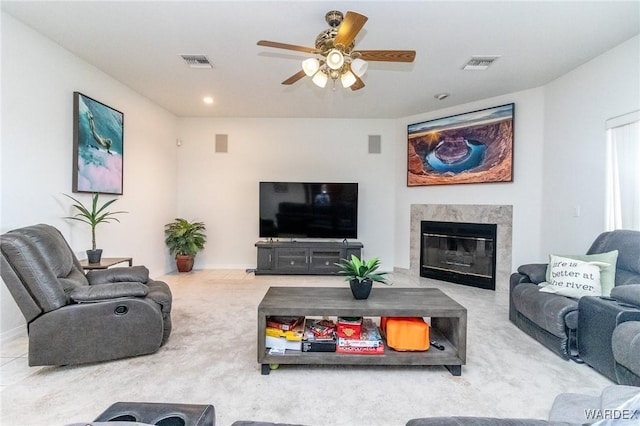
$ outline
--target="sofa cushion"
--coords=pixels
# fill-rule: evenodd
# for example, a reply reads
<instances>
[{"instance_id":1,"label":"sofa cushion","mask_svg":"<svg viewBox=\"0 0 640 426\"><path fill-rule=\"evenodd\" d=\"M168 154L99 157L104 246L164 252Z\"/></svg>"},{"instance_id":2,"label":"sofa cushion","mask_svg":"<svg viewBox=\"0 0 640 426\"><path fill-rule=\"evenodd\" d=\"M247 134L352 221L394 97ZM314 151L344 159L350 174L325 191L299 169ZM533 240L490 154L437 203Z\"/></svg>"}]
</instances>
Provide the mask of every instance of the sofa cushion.
<instances>
[{"instance_id":1,"label":"sofa cushion","mask_svg":"<svg viewBox=\"0 0 640 426\"><path fill-rule=\"evenodd\" d=\"M612 291L611 296L618 301L624 303L640 307L640 283L638 284L634 284L622 285L615 287Z\"/></svg>"},{"instance_id":2,"label":"sofa cushion","mask_svg":"<svg viewBox=\"0 0 640 426\"><path fill-rule=\"evenodd\" d=\"M548 281L546 274L548 270L548 264L525 264L527 265L522 265L517 269L518 273L519 273L528 277L530 282L537 284L539 283Z\"/></svg>"},{"instance_id":3,"label":"sofa cushion","mask_svg":"<svg viewBox=\"0 0 640 426\"><path fill-rule=\"evenodd\" d=\"M601 253L582 255L561 255L562 257L587 262L602 262L599 264L600 270L600 274L602 293L597 295L608 296L615 285L617 260L619 252L618 250L613 250L605 253ZM551 268L547 268L546 277L546 282L551 282Z\"/></svg>"},{"instance_id":4,"label":"sofa cushion","mask_svg":"<svg viewBox=\"0 0 640 426\"><path fill-rule=\"evenodd\" d=\"M640 387L621 385L613 385L605 388L602 393L601 398L601 409L614 409L619 408L631 399L638 397L640 394Z\"/></svg>"},{"instance_id":5,"label":"sofa cushion","mask_svg":"<svg viewBox=\"0 0 640 426\"><path fill-rule=\"evenodd\" d=\"M260 421L256 421L238 420L240 421L236 421L230 426L304 426L299 424L281 423L264 422Z\"/></svg>"},{"instance_id":6,"label":"sofa cushion","mask_svg":"<svg viewBox=\"0 0 640 426\"><path fill-rule=\"evenodd\" d=\"M138 282L121 282L115 283L87 286L79 287L70 293L71 300L80 303L96 302L114 299L124 297L142 297L146 296L149 290L147 286Z\"/></svg>"},{"instance_id":7,"label":"sofa cushion","mask_svg":"<svg viewBox=\"0 0 640 426\"><path fill-rule=\"evenodd\" d=\"M459 417L442 417L420 418L412 419L407 422L405 426L546 426L582 426L581 424L575 423L556 422L552 423L544 420L530 419L499 418L481 417L467 417L461 416Z\"/></svg>"},{"instance_id":8,"label":"sofa cushion","mask_svg":"<svg viewBox=\"0 0 640 426\"><path fill-rule=\"evenodd\" d=\"M578 305L578 301L573 299L553 294L540 292L538 285L530 283L521 283L514 288L512 294L512 299L517 311L543 329L556 336L562 338L566 337L565 327L570 327L566 322L566 316L570 313L577 310Z\"/></svg>"},{"instance_id":9,"label":"sofa cushion","mask_svg":"<svg viewBox=\"0 0 640 426\"><path fill-rule=\"evenodd\" d=\"M60 308L68 303L68 297L59 279L60 275L67 275L72 269L72 259L61 250L56 233L51 231L46 225L36 225L31 227L10 231L2 235L2 242L1 247L3 256L11 267L42 312L48 312ZM52 266L46 263L46 259L53 258L57 263ZM63 247L67 247L63 239ZM49 252L45 254L42 249Z\"/></svg>"},{"instance_id":10,"label":"sofa cushion","mask_svg":"<svg viewBox=\"0 0 640 426\"><path fill-rule=\"evenodd\" d=\"M586 254L604 253L613 250L619 250L617 265L618 270L624 270L632 273L636 275L640 275L640 256L638 256L638 248L640 245L640 232L633 230L617 230L603 233L598 236ZM616 277L616 285L621 285L618 281L618 277Z\"/></svg>"},{"instance_id":11,"label":"sofa cushion","mask_svg":"<svg viewBox=\"0 0 640 426\"><path fill-rule=\"evenodd\" d=\"M590 395L571 393L566 393L556 396L549 415L549 422L571 422L583 424L590 424L599 419L593 417L593 413L598 413L602 414L606 410L611 411L618 408L624 403L638 395L640 388L631 386L617 385L612 385L607 387L598 395L590 396Z\"/></svg>"},{"instance_id":12,"label":"sofa cushion","mask_svg":"<svg viewBox=\"0 0 640 426\"><path fill-rule=\"evenodd\" d=\"M86 276L90 285L120 282L133 282L146 283L149 279L149 270L144 266L138 265L140 266L124 267L118 267L100 270L92 270L87 272Z\"/></svg>"},{"instance_id":13,"label":"sofa cushion","mask_svg":"<svg viewBox=\"0 0 640 426\"><path fill-rule=\"evenodd\" d=\"M637 375L640 375L640 321L629 321L618 325L614 330L612 337L612 350L615 361Z\"/></svg>"},{"instance_id":14,"label":"sofa cushion","mask_svg":"<svg viewBox=\"0 0 640 426\"><path fill-rule=\"evenodd\" d=\"M625 270L621 268L617 268L616 273L616 286L627 285L632 284L636 284L640 283L640 274L633 273Z\"/></svg>"},{"instance_id":15,"label":"sofa cushion","mask_svg":"<svg viewBox=\"0 0 640 426\"><path fill-rule=\"evenodd\" d=\"M579 311L577 308L576 310L568 312L565 316L565 323L568 329L575 330L578 328Z\"/></svg>"}]
</instances>

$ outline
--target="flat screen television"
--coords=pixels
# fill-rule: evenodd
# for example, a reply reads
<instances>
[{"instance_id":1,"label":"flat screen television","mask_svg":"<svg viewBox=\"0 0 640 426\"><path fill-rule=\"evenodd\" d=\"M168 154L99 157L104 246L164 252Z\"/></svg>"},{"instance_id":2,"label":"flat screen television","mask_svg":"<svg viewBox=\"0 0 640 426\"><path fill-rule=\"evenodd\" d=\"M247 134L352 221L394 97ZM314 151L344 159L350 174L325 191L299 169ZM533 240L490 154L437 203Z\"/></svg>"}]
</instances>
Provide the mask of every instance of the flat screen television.
<instances>
[{"instance_id":1,"label":"flat screen television","mask_svg":"<svg viewBox=\"0 0 640 426\"><path fill-rule=\"evenodd\" d=\"M304 182L259 182L259 211L260 221L259 232L261 238L335 238L344 239L357 237L358 183Z\"/></svg>"}]
</instances>

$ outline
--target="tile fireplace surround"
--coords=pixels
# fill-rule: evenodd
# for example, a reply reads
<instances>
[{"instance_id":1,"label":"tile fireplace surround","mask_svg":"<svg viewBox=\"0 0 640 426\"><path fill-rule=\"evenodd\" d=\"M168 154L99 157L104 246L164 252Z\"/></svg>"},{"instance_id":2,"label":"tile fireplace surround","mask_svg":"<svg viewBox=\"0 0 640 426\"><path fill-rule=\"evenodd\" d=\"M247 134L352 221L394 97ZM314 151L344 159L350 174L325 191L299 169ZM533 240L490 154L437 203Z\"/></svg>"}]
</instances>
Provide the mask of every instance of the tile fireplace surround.
<instances>
[{"instance_id":1,"label":"tile fireplace surround","mask_svg":"<svg viewBox=\"0 0 640 426\"><path fill-rule=\"evenodd\" d=\"M508 293L509 287L509 278L512 268L512 224L513 206L509 205L435 205L431 204L419 205L415 204L411 206L410 241L410 274L416 276L420 276L420 255L421 221L434 221L480 223L488 223L497 224L496 271L496 292Z\"/></svg>"}]
</instances>

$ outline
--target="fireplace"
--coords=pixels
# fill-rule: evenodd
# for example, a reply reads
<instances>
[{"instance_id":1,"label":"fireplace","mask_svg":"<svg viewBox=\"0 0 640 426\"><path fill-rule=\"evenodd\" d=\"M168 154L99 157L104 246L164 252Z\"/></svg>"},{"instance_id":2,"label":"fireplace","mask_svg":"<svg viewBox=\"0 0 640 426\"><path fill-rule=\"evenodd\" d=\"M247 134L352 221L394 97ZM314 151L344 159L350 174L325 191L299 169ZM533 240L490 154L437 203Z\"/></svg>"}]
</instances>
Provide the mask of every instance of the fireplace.
<instances>
[{"instance_id":1,"label":"fireplace","mask_svg":"<svg viewBox=\"0 0 640 426\"><path fill-rule=\"evenodd\" d=\"M496 247L497 225L486 223L473 223L421 221L420 260L420 276L487 289L495 290L496 274Z\"/></svg>"}]
</instances>

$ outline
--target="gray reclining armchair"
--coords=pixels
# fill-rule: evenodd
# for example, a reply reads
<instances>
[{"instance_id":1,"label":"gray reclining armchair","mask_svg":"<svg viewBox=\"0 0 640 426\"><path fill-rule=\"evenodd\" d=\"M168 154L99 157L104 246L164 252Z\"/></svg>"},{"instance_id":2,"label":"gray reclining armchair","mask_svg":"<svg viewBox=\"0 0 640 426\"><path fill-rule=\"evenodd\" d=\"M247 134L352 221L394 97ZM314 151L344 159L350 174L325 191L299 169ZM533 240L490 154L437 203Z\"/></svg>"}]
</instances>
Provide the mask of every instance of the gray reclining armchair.
<instances>
[{"instance_id":1,"label":"gray reclining armchair","mask_svg":"<svg viewBox=\"0 0 640 426\"><path fill-rule=\"evenodd\" d=\"M85 275L78 260L60 232L52 226L41 224L10 231L0 236L1 258L1 276L26 319L29 339L29 365L69 365L103 361L152 353L157 351L167 340L171 331L171 307L172 295L166 283L150 279L148 270L142 266L91 271Z\"/></svg>"}]
</instances>

